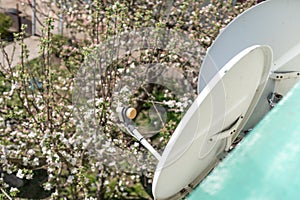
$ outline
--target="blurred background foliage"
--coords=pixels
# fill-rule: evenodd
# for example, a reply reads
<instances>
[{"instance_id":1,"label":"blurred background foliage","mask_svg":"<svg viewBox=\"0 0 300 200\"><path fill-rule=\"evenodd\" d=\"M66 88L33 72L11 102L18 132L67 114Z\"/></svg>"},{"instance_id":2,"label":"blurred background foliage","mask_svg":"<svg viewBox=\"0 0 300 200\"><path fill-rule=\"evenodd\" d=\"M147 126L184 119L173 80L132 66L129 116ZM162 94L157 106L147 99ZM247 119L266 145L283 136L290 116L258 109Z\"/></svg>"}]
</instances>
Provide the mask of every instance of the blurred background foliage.
<instances>
[{"instance_id":1,"label":"blurred background foliage","mask_svg":"<svg viewBox=\"0 0 300 200\"><path fill-rule=\"evenodd\" d=\"M12 19L8 16L2 13L0 13L0 38L3 39L7 37L9 33L9 28L11 27L12 23Z\"/></svg>"}]
</instances>

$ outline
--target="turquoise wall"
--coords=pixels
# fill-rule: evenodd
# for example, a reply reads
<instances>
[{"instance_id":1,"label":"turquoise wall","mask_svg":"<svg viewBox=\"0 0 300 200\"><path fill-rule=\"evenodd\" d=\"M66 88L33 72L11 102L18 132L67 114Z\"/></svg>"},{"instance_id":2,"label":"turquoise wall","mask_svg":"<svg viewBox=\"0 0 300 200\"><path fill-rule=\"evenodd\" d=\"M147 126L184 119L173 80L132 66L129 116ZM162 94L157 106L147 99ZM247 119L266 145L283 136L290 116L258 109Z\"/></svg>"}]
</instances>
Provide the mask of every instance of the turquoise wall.
<instances>
[{"instance_id":1,"label":"turquoise wall","mask_svg":"<svg viewBox=\"0 0 300 200\"><path fill-rule=\"evenodd\" d=\"M190 200L250 200L287 200L300 199L300 84L297 84L261 122L248 135L212 172L192 193L188 198Z\"/></svg>"}]
</instances>

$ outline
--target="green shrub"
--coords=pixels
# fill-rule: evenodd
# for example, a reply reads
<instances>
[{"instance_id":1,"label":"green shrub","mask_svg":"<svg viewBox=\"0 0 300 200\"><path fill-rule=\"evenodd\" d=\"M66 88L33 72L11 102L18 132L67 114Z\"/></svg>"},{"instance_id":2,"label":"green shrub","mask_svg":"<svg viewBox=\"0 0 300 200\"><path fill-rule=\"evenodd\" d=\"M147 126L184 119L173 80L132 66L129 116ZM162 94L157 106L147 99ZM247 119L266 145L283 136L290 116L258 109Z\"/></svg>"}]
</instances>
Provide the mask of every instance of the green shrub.
<instances>
[{"instance_id":1,"label":"green shrub","mask_svg":"<svg viewBox=\"0 0 300 200\"><path fill-rule=\"evenodd\" d=\"M8 36L9 32L8 29L11 27L12 23L12 19L8 16L2 13L0 13L0 38L2 39Z\"/></svg>"}]
</instances>

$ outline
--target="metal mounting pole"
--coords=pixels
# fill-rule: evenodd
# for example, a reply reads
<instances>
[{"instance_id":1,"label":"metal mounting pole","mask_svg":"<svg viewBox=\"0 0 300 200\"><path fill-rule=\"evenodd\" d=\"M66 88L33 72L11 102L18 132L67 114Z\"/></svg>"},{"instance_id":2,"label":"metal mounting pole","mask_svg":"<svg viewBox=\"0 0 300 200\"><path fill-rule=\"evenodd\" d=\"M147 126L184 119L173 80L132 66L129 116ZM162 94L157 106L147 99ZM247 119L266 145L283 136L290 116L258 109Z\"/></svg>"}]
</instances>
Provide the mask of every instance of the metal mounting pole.
<instances>
[{"instance_id":1,"label":"metal mounting pole","mask_svg":"<svg viewBox=\"0 0 300 200\"><path fill-rule=\"evenodd\" d=\"M34 36L36 31L36 0L32 0L32 36Z\"/></svg>"},{"instance_id":2,"label":"metal mounting pole","mask_svg":"<svg viewBox=\"0 0 300 200\"><path fill-rule=\"evenodd\" d=\"M63 35L63 12L62 1L60 1L60 7L59 22L59 34Z\"/></svg>"},{"instance_id":3,"label":"metal mounting pole","mask_svg":"<svg viewBox=\"0 0 300 200\"><path fill-rule=\"evenodd\" d=\"M60 19L59 26L59 32L62 36L63 34L63 16L62 11L59 16L59 21Z\"/></svg>"}]
</instances>

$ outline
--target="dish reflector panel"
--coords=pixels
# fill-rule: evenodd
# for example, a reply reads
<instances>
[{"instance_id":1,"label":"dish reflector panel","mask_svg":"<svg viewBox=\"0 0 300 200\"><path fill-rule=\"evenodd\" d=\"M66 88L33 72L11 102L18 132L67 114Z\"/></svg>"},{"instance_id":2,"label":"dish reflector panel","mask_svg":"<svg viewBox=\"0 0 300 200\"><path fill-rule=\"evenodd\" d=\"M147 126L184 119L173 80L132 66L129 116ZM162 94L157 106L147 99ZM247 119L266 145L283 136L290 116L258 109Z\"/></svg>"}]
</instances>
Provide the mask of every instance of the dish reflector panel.
<instances>
[{"instance_id":1,"label":"dish reflector panel","mask_svg":"<svg viewBox=\"0 0 300 200\"><path fill-rule=\"evenodd\" d=\"M186 187L196 179L201 181L214 166L218 161L218 155L225 150L227 142L230 141L231 134L226 130L234 130L234 132L239 132L250 115L265 85L271 67L272 51L268 46L260 46L256 45L243 50L225 64L221 69L210 81L198 96L177 127L166 147L163 153L155 172L153 182L152 189L155 199L165 199L171 197L179 192Z\"/></svg>"},{"instance_id":2,"label":"dish reflector panel","mask_svg":"<svg viewBox=\"0 0 300 200\"><path fill-rule=\"evenodd\" d=\"M263 44L271 47L273 51L274 63L271 70L279 72L300 72L300 27L299 23L300 17L300 11L299 13L300 4L300 0L270 0L259 4L246 11L233 20L219 35L208 51L200 70L198 86L198 93L200 93L220 69L239 52L250 46ZM270 109L268 98L275 88L275 80L269 79L265 89L257 105L258 105L246 125L245 130L253 127ZM294 84L294 82L281 81L281 84L290 89Z\"/></svg>"}]
</instances>

